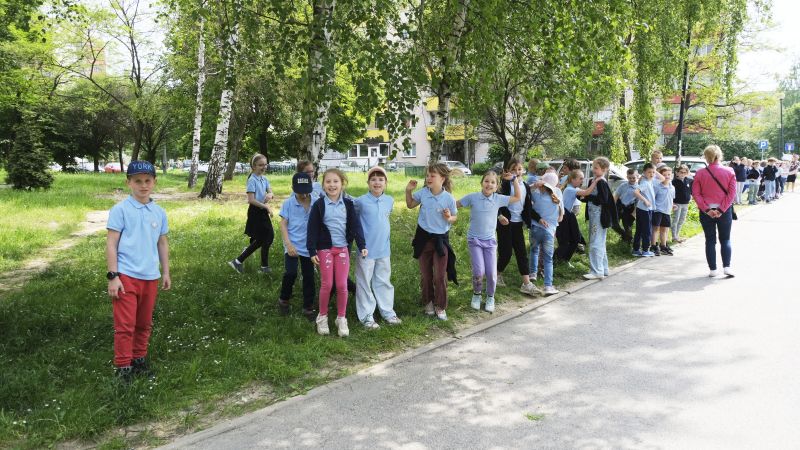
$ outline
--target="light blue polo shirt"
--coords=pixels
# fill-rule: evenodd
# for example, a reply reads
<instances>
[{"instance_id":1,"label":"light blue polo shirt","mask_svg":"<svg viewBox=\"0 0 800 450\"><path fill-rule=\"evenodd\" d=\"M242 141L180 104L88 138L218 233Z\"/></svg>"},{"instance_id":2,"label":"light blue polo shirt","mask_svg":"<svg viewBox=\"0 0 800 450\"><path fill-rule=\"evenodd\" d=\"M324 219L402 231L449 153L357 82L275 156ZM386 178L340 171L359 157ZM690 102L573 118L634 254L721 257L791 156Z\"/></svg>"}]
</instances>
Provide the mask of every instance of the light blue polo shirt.
<instances>
[{"instance_id":1,"label":"light blue polo shirt","mask_svg":"<svg viewBox=\"0 0 800 450\"><path fill-rule=\"evenodd\" d=\"M293 194L283 202L279 215L283 218L287 220L287 228L289 240L296 249L298 254L305 257L309 257L309 253L306 246L307 238L307 226L313 200L309 205L307 211L302 204L297 199L296 195ZM284 242L284 252L287 252L286 246Z\"/></svg>"},{"instance_id":2,"label":"light blue polo shirt","mask_svg":"<svg viewBox=\"0 0 800 450\"><path fill-rule=\"evenodd\" d=\"M268 180L264 177L259 175L251 174L248 178L247 182L246 191L248 193L255 193L255 199L259 202L264 203L265 199L266 192L270 189L270 185Z\"/></svg>"},{"instance_id":3,"label":"light blue polo shirt","mask_svg":"<svg viewBox=\"0 0 800 450\"><path fill-rule=\"evenodd\" d=\"M649 181L643 177L640 181L635 190L637 190L651 203L650 207L646 206L644 202L640 201L637 201L637 208L646 211L654 211L655 194L652 181Z\"/></svg>"},{"instance_id":4,"label":"light blue polo shirt","mask_svg":"<svg viewBox=\"0 0 800 450\"><path fill-rule=\"evenodd\" d=\"M160 236L168 234L168 224L165 211L151 200L148 204L142 204L132 196L128 198L111 208L106 229L117 231L121 233L117 251L118 271L128 276L142 280L155 280L160 278L158 249L157 243Z\"/></svg>"},{"instance_id":5,"label":"light blue polo shirt","mask_svg":"<svg viewBox=\"0 0 800 450\"><path fill-rule=\"evenodd\" d=\"M568 211L572 211L577 197L577 188L571 185L567 185L563 192L563 196L564 208Z\"/></svg>"},{"instance_id":6,"label":"light blue polo shirt","mask_svg":"<svg viewBox=\"0 0 800 450\"><path fill-rule=\"evenodd\" d=\"M411 194L415 201L420 202L420 210L418 220L418 224L427 232L433 234L443 234L449 231L451 224L443 217L443 211L449 208L451 215L455 216L457 213L457 208L455 199L450 193L443 189L438 195L434 195L427 186Z\"/></svg>"},{"instance_id":7,"label":"light blue polo shirt","mask_svg":"<svg viewBox=\"0 0 800 450\"><path fill-rule=\"evenodd\" d=\"M324 225L328 228L331 236L331 243L333 247L347 247L346 234L347 213L346 206L344 202L343 195L340 195L338 199L332 201L326 194L323 198L325 209L325 213L323 221Z\"/></svg>"},{"instance_id":8,"label":"light blue polo shirt","mask_svg":"<svg viewBox=\"0 0 800 450\"><path fill-rule=\"evenodd\" d=\"M524 207L524 203L526 199L527 193L527 189L522 189L520 196L520 201L512 204L509 204L508 207L510 214L510 221L517 223L522 222L522 214ZM510 196L514 196L516 190L515 183L511 182Z\"/></svg>"},{"instance_id":9,"label":"light blue polo shirt","mask_svg":"<svg viewBox=\"0 0 800 450\"><path fill-rule=\"evenodd\" d=\"M389 217L393 210L394 202L393 198L389 195L383 194L377 197L369 192L355 199L354 205L360 221L364 235L368 252L367 259L376 259L385 258L391 256L390 247L390 222Z\"/></svg>"},{"instance_id":10,"label":"light blue polo shirt","mask_svg":"<svg viewBox=\"0 0 800 450\"><path fill-rule=\"evenodd\" d=\"M549 192L542 193L539 189L535 189L532 193L533 208L548 224L547 228L537 221L533 221L532 225L545 229L552 235L554 235L558 224L558 218L560 214L561 206L553 202Z\"/></svg>"},{"instance_id":11,"label":"light blue polo shirt","mask_svg":"<svg viewBox=\"0 0 800 450\"><path fill-rule=\"evenodd\" d=\"M655 210L661 213L667 214L671 214L672 210L673 202L675 195L675 189L671 182L666 186L661 183L654 184L655 198Z\"/></svg>"},{"instance_id":12,"label":"light blue polo shirt","mask_svg":"<svg viewBox=\"0 0 800 450\"><path fill-rule=\"evenodd\" d=\"M526 178L526 182L529 186L534 184L539 179L538 175L534 174L527 173Z\"/></svg>"},{"instance_id":13,"label":"light blue polo shirt","mask_svg":"<svg viewBox=\"0 0 800 450\"><path fill-rule=\"evenodd\" d=\"M615 194L620 201L623 205L628 206L632 204L637 200L634 193L638 186L637 184L624 183L619 185L616 190Z\"/></svg>"},{"instance_id":14,"label":"light blue polo shirt","mask_svg":"<svg viewBox=\"0 0 800 450\"><path fill-rule=\"evenodd\" d=\"M471 207L469 230L468 228L467 238L486 240L495 239L495 232L499 208L505 206L509 206L510 197L505 195L494 193L487 197L481 192L476 192L465 195L460 201L462 207Z\"/></svg>"},{"instance_id":15,"label":"light blue polo shirt","mask_svg":"<svg viewBox=\"0 0 800 450\"><path fill-rule=\"evenodd\" d=\"M324 194L322 187L320 183L315 181L312 185L312 191L311 195L312 203L323 196Z\"/></svg>"}]
</instances>

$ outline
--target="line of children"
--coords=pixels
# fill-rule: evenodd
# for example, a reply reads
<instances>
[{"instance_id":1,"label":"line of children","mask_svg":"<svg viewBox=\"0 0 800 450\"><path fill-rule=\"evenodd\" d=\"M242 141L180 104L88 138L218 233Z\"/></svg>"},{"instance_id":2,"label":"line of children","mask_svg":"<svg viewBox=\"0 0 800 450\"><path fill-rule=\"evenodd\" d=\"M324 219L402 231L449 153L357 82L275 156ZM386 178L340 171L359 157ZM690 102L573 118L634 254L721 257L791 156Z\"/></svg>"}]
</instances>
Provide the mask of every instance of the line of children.
<instances>
[{"instance_id":1,"label":"line of children","mask_svg":"<svg viewBox=\"0 0 800 450\"><path fill-rule=\"evenodd\" d=\"M233 269L242 275L244 261L257 249L261 248L261 265L260 272L265 273L271 273L268 260L269 250L274 239L274 232L270 218L271 214L267 203L274 197L268 180L263 176L267 163L266 157L261 154L255 154L250 161L251 171L248 177L246 187L248 207L245 234L251 238L249 244L239 256L228 263Z\"/></svg>"},{"instance_id":2,"label":"line of children","mask_svg":"<svg viewBox=\"0 0 800 450\"><path fill-rule=\"evenodd\" d=\"M499 209L519 202L522 190L520 178L510 173L505 173L502 178L514 180L514 192L512 196L496 194L500 178L494 171L486 171L481 180L481 191L469 194L461 198L457 203L457 208L466 207L471 208L470 221L467 237L467 243L471 258L473 294L471 302L471 307L476 310L480 310L482 298L484 275L486 279L486 292L485 311L494 313L495 305L494 295L496 287L497 265L496 253L498 244L495 238L496 222L498 215Z\"/></svg>"}]
</instances>

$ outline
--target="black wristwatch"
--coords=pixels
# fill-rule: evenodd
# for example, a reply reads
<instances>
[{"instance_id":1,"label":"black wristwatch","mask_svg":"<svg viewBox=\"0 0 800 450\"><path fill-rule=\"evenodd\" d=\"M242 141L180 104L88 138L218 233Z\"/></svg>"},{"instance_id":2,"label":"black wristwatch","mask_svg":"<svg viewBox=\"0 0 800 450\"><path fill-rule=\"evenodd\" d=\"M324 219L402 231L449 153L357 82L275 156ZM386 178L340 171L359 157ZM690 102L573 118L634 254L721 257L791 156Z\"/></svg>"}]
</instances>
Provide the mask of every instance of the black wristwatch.
<instances>
[{"instance_id":1,"label":"black wristwatch","mask_svg":"<svg viewBox=\"0 0 800 450\"><path fill-rule=\"evenodd\" d=\"M120 274L119 272L115 272L109 271L106 276L109 281L115 279L113 278L117 278Z\"/></svg>"}]
</instances>

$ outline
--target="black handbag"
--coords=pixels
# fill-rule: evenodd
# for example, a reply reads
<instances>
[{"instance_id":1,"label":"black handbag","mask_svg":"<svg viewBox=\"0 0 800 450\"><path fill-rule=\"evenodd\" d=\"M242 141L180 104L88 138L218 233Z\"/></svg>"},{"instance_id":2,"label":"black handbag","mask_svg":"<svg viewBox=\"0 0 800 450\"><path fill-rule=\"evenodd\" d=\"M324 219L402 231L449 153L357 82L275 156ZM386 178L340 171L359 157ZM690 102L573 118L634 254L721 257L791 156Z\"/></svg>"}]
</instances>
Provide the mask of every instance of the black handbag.
<instances>
[{"instance_id":1,"label":"black handbag","mask_svg":"<svg viewBox=\"0 0 800 450\"><path fill-rule=\"evenodd\" d=\"M728 192L718 180L714 175L710 168L706 168L706 169L712 178L726 195L728 195ZM732 220L738 220L738 217L735 211L733 203L732 205L731 203Z\"/></svg>"}]
</instances>

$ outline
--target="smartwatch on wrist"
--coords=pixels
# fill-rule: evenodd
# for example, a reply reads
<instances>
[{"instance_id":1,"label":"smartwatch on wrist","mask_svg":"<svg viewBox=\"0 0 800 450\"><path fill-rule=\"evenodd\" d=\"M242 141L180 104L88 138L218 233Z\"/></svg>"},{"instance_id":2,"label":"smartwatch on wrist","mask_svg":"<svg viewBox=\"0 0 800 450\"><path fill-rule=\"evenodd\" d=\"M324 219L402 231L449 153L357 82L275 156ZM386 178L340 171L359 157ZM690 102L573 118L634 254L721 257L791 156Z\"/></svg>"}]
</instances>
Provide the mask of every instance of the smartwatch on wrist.
<instances>
[{"instance_id":1,"label":"smartwatch on wrist","mask_svg":"<svg viewBox=\"0 0 800 450\"><path fill-rule=\"evenodd\" d=\"M119 272L115 272L109 271L106 276L108 277L106 278L110 281L118 277L120 274Z\"/></svg>"}]
</instances>

